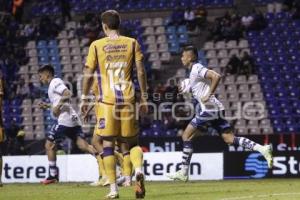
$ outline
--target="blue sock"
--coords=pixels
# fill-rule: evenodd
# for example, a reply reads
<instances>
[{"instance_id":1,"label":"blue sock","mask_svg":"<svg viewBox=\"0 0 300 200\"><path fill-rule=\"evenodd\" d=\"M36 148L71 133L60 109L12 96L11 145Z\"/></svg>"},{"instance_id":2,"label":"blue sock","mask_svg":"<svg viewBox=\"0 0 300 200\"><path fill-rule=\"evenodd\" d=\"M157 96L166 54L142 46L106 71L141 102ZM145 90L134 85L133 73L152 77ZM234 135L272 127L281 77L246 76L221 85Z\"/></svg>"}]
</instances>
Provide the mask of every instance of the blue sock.
<instances>
[{"instance_id":1,"label":"blue sock","mask_svg":"<svg viewBox=\"0 0 300 200\"><path fill-rule=\"evenodd\" d=\"M244 147L245 149L252 150L259 150L259 147L262 146L258 144L253 141L250 140L244 137L234 137L233 144L235 145Z\"/></svg>"}]
</instances>

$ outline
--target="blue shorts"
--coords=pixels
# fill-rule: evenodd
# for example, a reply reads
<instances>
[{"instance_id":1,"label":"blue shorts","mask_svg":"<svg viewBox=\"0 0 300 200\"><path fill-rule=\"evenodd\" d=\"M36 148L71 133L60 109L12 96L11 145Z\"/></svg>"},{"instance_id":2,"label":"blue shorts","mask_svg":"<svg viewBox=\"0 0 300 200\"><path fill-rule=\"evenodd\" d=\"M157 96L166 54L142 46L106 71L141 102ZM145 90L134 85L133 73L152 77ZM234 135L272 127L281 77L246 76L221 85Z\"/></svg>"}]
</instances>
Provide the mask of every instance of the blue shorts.
<instances>
[{"instance_id":1,"label":"blue shorts","mask_svg":"<svg viewBox=\"0 0 300 200\"><path fill-rule=\"evenodd\" d=\"M57 143L58 143L65 139L66 136L70 138L70 139L74 141L78 138L76 137L80 137L84 139L85 136L82 130L81 126L69 127L61 125L60 125L56 123L56 124L53 125L51 129L47 134L47 139L52 142Z\"/></svg>"},{"instance_id":2,"label":"blue shorts","mask_svg":"<svg viewBox=\"0 0 300 200\"><path fill-rule=\"evenodd\" d=\"M225 132L229 129L230 131L231 127L227 120L224 119L225 113L224 109L223 111L209 112L204 112L195 116L190 123L193 127L197 128L201 128L207 130L209 126L210 127L214 129L219 133L217 134L221 134Z\"/></svg>"}]
</instances>

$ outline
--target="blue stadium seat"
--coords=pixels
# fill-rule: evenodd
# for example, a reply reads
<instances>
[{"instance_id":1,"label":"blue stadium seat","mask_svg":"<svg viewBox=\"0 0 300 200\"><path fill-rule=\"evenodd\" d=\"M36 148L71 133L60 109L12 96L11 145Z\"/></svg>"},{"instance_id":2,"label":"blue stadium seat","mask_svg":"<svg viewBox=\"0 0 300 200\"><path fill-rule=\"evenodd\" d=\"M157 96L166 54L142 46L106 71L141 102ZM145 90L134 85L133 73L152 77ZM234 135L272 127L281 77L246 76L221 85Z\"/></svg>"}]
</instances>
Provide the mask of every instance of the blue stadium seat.
<instances>
[{"instance_id":1,"label":"blue stadium seat","mask_svg":"<svg viewBox=\"0 0 300 200\"><path fill-rule=\"evenodd\" d=\"M47 42L44 40L39 40L37 43L37 48L46 48L47 46Z\"/></svg>"},{"instance_id":2,"label":"blue stadium seat","mask_svg":"<svg viewBox=\"0 0 300 200\"><path fill-rule=\"evenodd\" d=\"M168 37L168 42L170 43L177 42L178 38L176 34L169 34Z\"/></svg>"},{"instance_id":3,"label":"blue stadium seat","mask_svg":"<svg viewBox=\"0 0 300 200\"><path fill-rule=\"evenodd\" d=\"M48 55L51 56L59 56L59 53L58 48L49 48L48 51Z\"/></svg>"},{"instance_id":4,"label":"blue stadium seat","mask_svg":"<svg viewBox=\"0 0 300 200\"><path fill-rule=\"evenodd\" d=\"M57 48L57 41L55 40L50 40L48 43L48 48Z\"/></svg>"},{"instance_id":5,"label":"blue stadium seat","mask_svg":"<svg viewBox=\"0 0 300 200\"><path fill-rule=\"evenodd\" d=\"M43 56L48 56L48 52L47 48L42 47L38 49L38 56L42 57Z\"/></svg>"},{"instance_id":6,"label":"blue stadium seat","mask_svg":"<svg viewBox=\"0 0 300 200\"><path fill-rule=\"evenodd\" d=\"M178 27L177 32L177 33L182 34L186 34L187 33L187 29L185 25L182 25Z\"/></svg>"},{"instance_id":7,"label":"blue stadium seat","mask_svg":"<svg viewBox=\"0 0 300 200\"><path fill-rule=\"evenodd\" d=\"M186 44L188 41L188 35L186 34L180 34L179 37L179 43L182 44Z\"/></svg>"},{"instance_id":8,"label":"blue stadium seat","mask_svg":"<svg viewBox=\"0 0 300 200\"><path fill-rule=\"evenodd\" d=\"M177 129L170 129L166 131L165 134L166 137L176 137L177 135Z\"/></svg>"},{"instance_id":9,"label":"blue stadium seat","mask_svg":"<svg viewBox=\"0 0 300 200\"><path fill-rule=\"evenodd\" d=\"M173 43L169 43L169 51L172 53L179 53L180 51L180 47L178 42L171 42Z\"/></svg>"},{"instance_id":10,"label":"blue stadium seat","mask_svg":"<svg viewBox=\"0 0 300 200\"><path fill-rule=\"evenodd\" d=\"M55 56L51 56L50 59L50 63L53 64L59 64L60 62L60 60L58 56L57 55Z\"/></svg>"},{"instance_id":11,"label":"blue stadium seat","mask_svg":"<svg viewBox=\"0 0 300 200\"><path fill-rule=\"evenodd\" d=\"M39 64L45 64L49 63L49 59L48 56L42 56L40 57L39 58Z\"/></svg>"},{"instance_id":12,"label":"blue stadium seat","mask_svg":"<svg viewBox=\"0 0 300 200\"><path fill-rule=\"evenodd\" d=\"M22 124L23 119L20 115L16 115L12 117L12 120L17 124Z\"/></svg>"},{"instance_id":13,"label":"blue stadium seat","mask_svg":"<svg viewBox=\"0 0 300 200\"><path fill-rule=\"evenodd\" d=\"M176 33L176 27L174 26L168 26L166 30L166 33L169 34L175 35Z\"/></svg>"},{"instance_id":14,"label":"blue stadium seat","mask_svg":"<svg viewBox=\"0 0 300 200\"><path fill-rule=\"evenodd\" d=\"M171 17L166 17L164 20L163 24L165 25L163 26L168 26L171 22L172 21Z\"/></svg>"}]
</instances>

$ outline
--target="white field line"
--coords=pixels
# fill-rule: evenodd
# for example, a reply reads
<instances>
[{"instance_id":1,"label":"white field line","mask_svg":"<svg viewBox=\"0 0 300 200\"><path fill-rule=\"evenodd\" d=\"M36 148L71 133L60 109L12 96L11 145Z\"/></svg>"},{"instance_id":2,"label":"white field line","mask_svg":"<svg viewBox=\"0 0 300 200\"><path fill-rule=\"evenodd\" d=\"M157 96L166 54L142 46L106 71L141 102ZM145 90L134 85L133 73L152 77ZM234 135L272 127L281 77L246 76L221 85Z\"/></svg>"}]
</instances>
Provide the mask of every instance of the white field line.
<instances>
[{"instance_id":1,"label":"white field line","mask_svg":"<svg viewBox=\"0 0 300 200\"><path fill-rule=\"evenodd\" d=\"M254 195L246 196L236 197L224 198L220 200L237 200L252 199L263 198L275 196L300 196L300 192L298 193L275 193L260 195Z\"/></svg>"}]
</instances>

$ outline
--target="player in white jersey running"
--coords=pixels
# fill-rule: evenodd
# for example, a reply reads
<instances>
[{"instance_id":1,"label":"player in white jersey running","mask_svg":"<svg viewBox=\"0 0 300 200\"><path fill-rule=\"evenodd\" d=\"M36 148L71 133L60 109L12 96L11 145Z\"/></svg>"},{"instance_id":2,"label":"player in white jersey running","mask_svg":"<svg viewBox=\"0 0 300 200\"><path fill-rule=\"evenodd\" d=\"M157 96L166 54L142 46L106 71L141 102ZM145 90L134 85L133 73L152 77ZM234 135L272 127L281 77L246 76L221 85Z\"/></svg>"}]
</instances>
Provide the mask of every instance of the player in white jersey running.
<instances>
[{"instance_id":1,"label":"player in white jersey running","mask_svg":"<svg viewBox=\"0 0 300 200\"><path fill-rule=\"evenodd\" d=\"M252 141L244 137L235 137L230 125L224 118L224 107L220 101L214 96L215 89L216 89L221 77L219 74L212 70L208 69L199 63L197 63L198 59L198 50L193 46L186 46L181 56L182 64L190 70L189 81L189 91L191 91L193 96L199 103L201 107L201 111L197 111L195 116L186 128L182 136L183 141L182 168L173 175L168 175L169 178L175 180L188 181L189 167L193 151L192 140L196 135L197 129L201 129L201 131L207 131L208 126L214 128L227 144L232 144L244 147L249 150L259 151L264 156L268 163L268 167L272 168L272 149L270 145L263 146ZM179 88L180 91L187 89L185 88Z\"/></svg>"},{"instance_id":2,"label":"player in white jersey running","mask_svg":"<svg viewBox=\"0 0 300 200\"><path fill-rule=\"evenodd\" d=\"M57 123L54 124L51 129L47 134L47 137L45 145L46 152L48 156L49 166L49 174L48 178L41 182L44 184L49 184L53 183L58 182L59 178L58 173L58 169L56 165L56 144L60 142L66 136L75 141L79 149L85 152L89 152L95 156L96 150L84 140L84 135L82 131L80 118L76 112L72 107L70 103L71 93L62 80L54 77L54 68L50 65L45 65L40 68L38 72L41 83L48 86L48 96L50 100L50 104L42 102L38 105L42 109L46 109L50 108L53 114L57 119Z\"/></svg>"}]
</instances>

